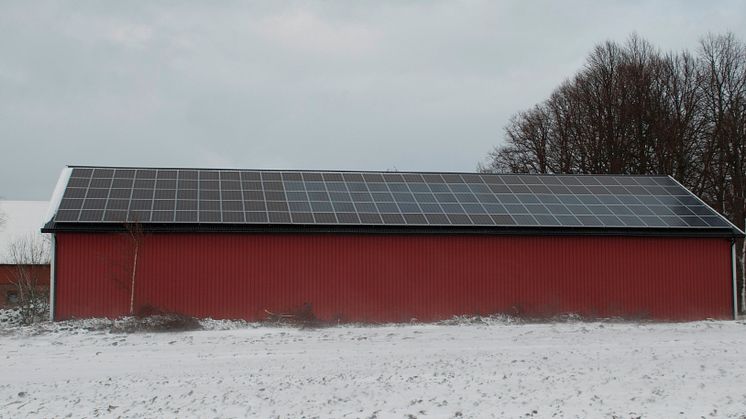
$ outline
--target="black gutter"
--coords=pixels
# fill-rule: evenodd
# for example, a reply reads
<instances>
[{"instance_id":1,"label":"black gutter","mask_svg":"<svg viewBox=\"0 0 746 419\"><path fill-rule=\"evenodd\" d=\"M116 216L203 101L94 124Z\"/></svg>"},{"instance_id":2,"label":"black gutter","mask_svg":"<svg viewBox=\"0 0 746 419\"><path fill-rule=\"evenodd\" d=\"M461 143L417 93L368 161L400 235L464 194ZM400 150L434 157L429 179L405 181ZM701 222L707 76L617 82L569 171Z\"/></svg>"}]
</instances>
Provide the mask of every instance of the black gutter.
<instances>
[{"instance_id":1,"label":"black gutter","mask_svg":"<svg viewBox=\"0 0 746 419\"><path fill-rule=\"evenodd\" d=\"M411 225L401 226L379 225L301 225L279 224L219 224L197 223L141 223L143 232L153 233L303 233L340 234L457 234L521 236L610 236L665 237L706 237L741 238L745 235L736 233L730 228L625 228L591 227L533 227L503 226L425 226ZM75 232L86 233L127 232L127 223L63 223L49 222L42 229L43 233Z\"/></svg>"}]
</instances>

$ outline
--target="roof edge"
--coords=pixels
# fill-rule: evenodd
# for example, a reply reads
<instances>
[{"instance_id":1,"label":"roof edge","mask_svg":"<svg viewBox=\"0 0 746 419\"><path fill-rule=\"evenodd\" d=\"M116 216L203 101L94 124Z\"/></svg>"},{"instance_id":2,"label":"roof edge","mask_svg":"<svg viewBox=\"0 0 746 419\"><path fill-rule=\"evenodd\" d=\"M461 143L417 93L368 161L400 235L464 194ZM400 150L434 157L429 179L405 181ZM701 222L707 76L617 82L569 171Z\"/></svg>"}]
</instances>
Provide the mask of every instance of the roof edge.
<instances>
[{"instance_id":1,"label":"roof edge","mask_svg":"<svg viewBox=\"0 0 746 419\"><path fill-rule=\"evenodd\" d=\"M67 166L61 171L51 197L49 201L49 205L45 219L45 222L49 222L53 220L56 214L68 183L72 173L72 167Z\"/></svg>"},{"instance_id":2,"label":"roof edge","mask_svg":"<svg viewBox=\"0 0 746 419\"><path fill-rule=\"evenodd\" d=\"M730 228L704 228L700 229L682 228L636 228L554 227L447 226L405 225L400 226L382 225L320 225L256 224L156 223L141 224L145 233L255 233L272 234L295 233L366 234L456 234L521 236L623 236L648 237L705 237L738 238L746 237L741 231L739 236ZM47 233L119 233L127 231L127 223L62 223L48 222L41 231Z\"/></svg>"},{"instance_id":3,"label":"roof edge","mask_svg":"<svg viewBox=\"0 0 746 419\"><path fill-rule=\"evenodd\" d=\"M233 167L229 168L209 167L181 167L175 166L171 167L159 166L114 166L92 165L65 165L70 169L78 168L91 169L163 170L203 170L226 171L250 171L273 172L302 172L325 173L361 173L382 174L387 173L398 174L469 174L511 176L511 175L522 176L538 176L542 177L565 176L578 176L583 177L587 176L600 177L660 177L664 178L669 176L665 174L614 174L610 173L600 174L576 173L532 173L524 172L520 173L506 172L482 172L450 171L386 170L326 169L300 169L278 168L241 168Z\"/></svg>"},{"instance_id":4,"label":"roof edge","mask_svg":"<svg viewBox=\"0 0 746 419\"><path fill-rule=\"evenodd\" d=\"M718 211L717 211L699 197L699 196L683 185L671 175L668 175L669 178L686 191L703 205L708 208L722 219L731 226L731 228L737 232L737 235L734 237L746 237L746 233L734 224L726 217Z\"/></svg>"}]
</instances>

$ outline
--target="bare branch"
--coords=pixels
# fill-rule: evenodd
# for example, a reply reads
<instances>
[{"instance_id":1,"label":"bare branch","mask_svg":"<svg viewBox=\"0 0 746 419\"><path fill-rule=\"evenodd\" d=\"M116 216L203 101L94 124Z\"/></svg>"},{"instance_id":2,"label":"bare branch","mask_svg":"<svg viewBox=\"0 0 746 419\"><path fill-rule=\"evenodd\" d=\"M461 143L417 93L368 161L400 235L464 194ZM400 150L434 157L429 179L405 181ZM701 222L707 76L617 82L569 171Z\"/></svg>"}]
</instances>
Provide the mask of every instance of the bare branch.
<instances>
[{"instance_id":1,"label":"bare branch","mask_svg":"<svg viewBox=\"0 0 746 419\"><path fill-rule=\"evenodd\" d=\"M18 308L21 321L26 324L42 321L48 318L49 303L47 270L43 268L50 263L50 244L47 238L32 234L12 242L9 246L8 251L9 261L16 267L12 274L11 283L15 286L18 297Z\"/></svg>"},{"instance_id":2,"label":"bare branch","mask_svg":"<svg viewBox=\"0 0 746 419\"><path fill-rule=\"evenodd\" d=\"M596 46L589 55L584 66L575 76L558 87L547 100L512 117L505 128L505 143L488 153L488 161L480 166L480 170L531 173L670 174L742 229L746 215L746 46L731 33L721 35L709 34L702 39L697 53L662 53L635 33L623 44L607 41ZM743 262L740 262L738 276L742 310L746 303ZM746 255L743 243L739 243L739 254Z\"/></svg>"},{"instance_id":3,"label":"bare branch","mask_svg":"<svg viewBox=\"0 0 746 419\"><path fill-rule=\"evenodd\" d=\"M132 244L133 255L130 286L130 298L129 311L130 315L134 315L136 277L138 260L141 246L144 236L142 225L139 221L135 220L125 224L125 227Z\"/></svg>"}]
</instances>

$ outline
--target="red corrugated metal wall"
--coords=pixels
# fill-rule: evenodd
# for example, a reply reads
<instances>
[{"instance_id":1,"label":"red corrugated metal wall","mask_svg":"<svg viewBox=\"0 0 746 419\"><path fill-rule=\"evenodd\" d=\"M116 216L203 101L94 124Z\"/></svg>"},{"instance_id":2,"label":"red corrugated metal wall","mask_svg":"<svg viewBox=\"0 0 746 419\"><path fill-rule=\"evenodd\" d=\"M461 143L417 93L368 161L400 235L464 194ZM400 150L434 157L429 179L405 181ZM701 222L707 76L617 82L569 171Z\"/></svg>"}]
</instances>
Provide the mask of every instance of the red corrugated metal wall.
<instances>
[{"instance_id":1,"label":"red corrugated metal wall","mask_svg":"<svg viewBox=\"0 0 746 419\"><path fill-rule=\"evenodd\" d=\"M730 317L732 313L730 241L722 238L561 237L448 235L202 234L148 234L140 250L136 280L136 304L201 317L259 319L266 317L265 309L278 314L292 311L308 303L317 317L328 320L385 322L415 319L427 321L463 314L507 313L537 317L573 312L585 316L617 316L677 320ZM63 233L57 234L56 318L127 315L133 246L126 235Z\"/></svg>"},{"instance_id":2,"label":"red corrugated metal wall","mask_svg":"<svg viewBox=\"0 0 746 419\"><path fill-rule=\"evenodd\" d=\"M19 274L19 269L27 272L25 273L37 279L37 289L44 292L48 292L49 287L50 269L50 265L22 265L0 264L0 308L5 308L13 306L9 298L9 293L17 294L17 288L15 284Z\"/></svg>"},{"instance_id":3,"label":"red corrugated metal wall","mask_svg":"<svg viewBox=\"0 0 746 419\"><path fill-rule=\"evenodd\" d=\"M50 269L50 264L36 265L24 265L4 264L0 264L0 285L11 285L17 278L19 269L27 270L27 273L38 278L39 285L46 287L49 285Z\"/></svg>"}]
</instances>

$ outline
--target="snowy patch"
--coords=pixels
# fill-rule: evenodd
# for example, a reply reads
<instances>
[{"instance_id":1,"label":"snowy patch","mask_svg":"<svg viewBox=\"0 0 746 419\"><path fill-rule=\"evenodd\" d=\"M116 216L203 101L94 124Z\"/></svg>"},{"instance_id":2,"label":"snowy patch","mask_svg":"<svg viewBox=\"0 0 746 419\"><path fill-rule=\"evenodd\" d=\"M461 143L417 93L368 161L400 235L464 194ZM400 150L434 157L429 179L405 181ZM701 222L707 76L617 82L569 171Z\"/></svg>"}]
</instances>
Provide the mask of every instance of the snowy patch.
<instances>
[{"instance_id":1,"label":"snowy patch","mask_svg":"<svg viewBox=\"0 0 746 419\"><path fill-rule=\"evenodd\" d=\"M606 322L515 323L513 319L466 319L446 324L351 326L305 329L220 320L201 320L204 330L174 333L111 333L112 320L86 320L40 324L33 327L11 327L13 331L0 335L3 360L0 365L0 417L111 417L431 417L741 417L746 411L746 322L703 322L670 324Z\"/></svg>"},{"instance_id":2,"label":"snowy patch","mask_svg":"<svg viewBox=\"0 0 746 419\"><path fill-rule=\"evenodd\" d=\"M219 320L208 318L204 319L199 319L202 329L215 331L232 330L247 328L255 328L260 327L260 323L254 323L243 320Z\"/></svg>"},{"instance_id":3,"label":"snowy patch","mask_svg":"<svg viewBox=\"0 0 746 419\"><path fill-rule=\"evenodd\" d=\"M10 309L0 309L0 330L6 330L13 327L20 326L22 322L20 313L18 309L12 308Z\"/></svg>"}]
</instances>

